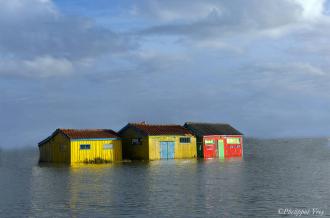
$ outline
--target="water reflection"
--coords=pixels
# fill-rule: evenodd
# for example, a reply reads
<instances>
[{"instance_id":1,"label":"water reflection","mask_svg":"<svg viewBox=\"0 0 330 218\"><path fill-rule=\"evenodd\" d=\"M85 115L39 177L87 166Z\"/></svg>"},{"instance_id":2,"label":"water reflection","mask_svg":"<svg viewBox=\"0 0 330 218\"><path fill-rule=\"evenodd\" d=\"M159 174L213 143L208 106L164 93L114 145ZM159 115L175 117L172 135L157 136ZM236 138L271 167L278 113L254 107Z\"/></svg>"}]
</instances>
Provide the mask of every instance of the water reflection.
<instances>
[{"instance_id":1,"label":"water reflection","mask_svg":"<svg viewBox=\"0 0 330 218\"><path fill-rule=\"evenodd\" d=\"M294 207L316 207L326 210L330 201L330 193L329 188L330 182L330 152L327 139L323 140L259 140L250 142L246 147L244 157L221 160L177 160L90 165L82 164L70 166L64 165L44 164L38 165L38 153L24 151L1 154L0 178L0 217L74 217L117 217L122 216L163 217L276 217L278 208Z\"/></svg>"},{"instance_id":2,"label":"water reflection","mask_svg":"<svg viewBox=\"0 0 330 218\"><path fill-rule=\"evenodd\" d=\"M240 189L243 185L239 183L241 171L239 166L243 160L235 158L224 160L179 160L159 161L93 165L79 164L70 166L58 164L43 164L33 167L31 186L31 216L56 216L61 214L70 217L95 216L106 216L110 214L114 216L132 215L133 210L135 215L147 216L186 215L193 216L203 211L204 215L220 214L229 215L232 207L239 208L238 193L242 193ZM230 202L223 200L234 196Z\"/></svg>"},{"instance_id":3,"label":"water reflection","mask_svg":"<svg viewBox=\"0 0 330 218\"><path fill-rule=\"evenodd\" d=\"M109 205L113 197L109 192L110 191L108 187L111 179L111 175L109 175L109 170L112 166L110 163L105 165L74 165L70 167L69 182L70 203L71 215L73 217L79 217L81 213L83 208L90 208L100 213Z\"/></svg>"}]
</instances>

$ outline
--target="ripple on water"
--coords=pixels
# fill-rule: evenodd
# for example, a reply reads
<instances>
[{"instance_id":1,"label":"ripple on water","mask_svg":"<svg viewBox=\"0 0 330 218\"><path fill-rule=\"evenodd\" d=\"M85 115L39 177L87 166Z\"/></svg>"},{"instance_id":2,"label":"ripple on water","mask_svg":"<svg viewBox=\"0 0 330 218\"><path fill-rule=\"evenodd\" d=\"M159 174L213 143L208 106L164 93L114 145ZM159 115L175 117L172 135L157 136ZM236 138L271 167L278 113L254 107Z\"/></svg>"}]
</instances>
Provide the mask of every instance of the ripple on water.
<instances>
[{"instance_id":1,"label":"ripple on water","mask_svg":"<svg viewBox=\"0 0 330 218\"><path fill-rule=\"evenodd\" d=\"M114 217L122 216L129 217L230 217L245 216L258 217L277 217L279 208L308 208L315 207L327 210L330 199L329 183L330 179L330 149L327 139L299 139L295 140L245 140L245 155L243 159L216 160L179 160L123 163L102 165L80 165L72 167L51 164L37 165L38 155L37 150L2 151L0 155L0 186L1 190L0 203L0 209L1 217L19 217L23 216L40 217Z\"/></svg>"}]
</instances>

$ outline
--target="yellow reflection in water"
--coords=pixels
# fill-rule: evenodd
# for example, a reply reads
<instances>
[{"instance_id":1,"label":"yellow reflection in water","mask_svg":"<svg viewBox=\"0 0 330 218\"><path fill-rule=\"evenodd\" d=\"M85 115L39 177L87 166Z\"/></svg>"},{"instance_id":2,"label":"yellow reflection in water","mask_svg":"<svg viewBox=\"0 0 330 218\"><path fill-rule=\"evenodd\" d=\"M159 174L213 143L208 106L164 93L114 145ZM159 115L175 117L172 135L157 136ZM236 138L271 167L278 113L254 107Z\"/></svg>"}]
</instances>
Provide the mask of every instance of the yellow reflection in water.
<instances>
[{"instance_id":1,"label":"yellow reflection in water","mask_svg":"<svg viewBox=\"0 0 330 218\"><path fill-rule=\"evenodd\" d=\"M78 217L85 212L81 211L83 208L87 208L91 205L94 205L98 207L98 212L102 212L102 208L105 209L111 200L111 194L108 193L112 190L109 187L109 181L108 180L111 175L111 171L109 169L113 168L113 164L70 164L69 187L69 193L70 199L69 204L72 212L71 217Z\"/></svg>"},{"instance_id":2,"label":"yellow reflection in water","mask_svg":"<svg viewBox=\"0 0 330 218\"><path fill-rule=\"evenodd\" d=\"M74 163L70 164L70 166L72 171L83 170L97 170L95 171L99 170L106 169L113 167L113 164L109 163L105 164L91 164L77 163Z\"/></svg>"}]
</instances>

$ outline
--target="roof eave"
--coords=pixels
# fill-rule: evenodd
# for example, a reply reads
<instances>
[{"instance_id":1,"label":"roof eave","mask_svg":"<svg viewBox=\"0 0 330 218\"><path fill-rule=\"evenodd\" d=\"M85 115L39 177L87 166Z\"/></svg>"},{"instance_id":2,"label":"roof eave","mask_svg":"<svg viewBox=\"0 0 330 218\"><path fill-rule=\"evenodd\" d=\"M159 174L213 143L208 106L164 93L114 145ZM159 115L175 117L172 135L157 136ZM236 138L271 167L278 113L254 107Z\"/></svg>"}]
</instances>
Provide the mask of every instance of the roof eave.
<instances>
[{"instance_id":1,"label":"roof eave","mask_svg":"<svg viewBox=\"0 0 330 218\"><path fill-rule=\"evenodd\" d=\"M38 147L39 147L51 140L59 131L60 133L60 129L59 128L57 129L49 136L47 138L43 140L38 143Z\"/></svg>"}]
</instances>

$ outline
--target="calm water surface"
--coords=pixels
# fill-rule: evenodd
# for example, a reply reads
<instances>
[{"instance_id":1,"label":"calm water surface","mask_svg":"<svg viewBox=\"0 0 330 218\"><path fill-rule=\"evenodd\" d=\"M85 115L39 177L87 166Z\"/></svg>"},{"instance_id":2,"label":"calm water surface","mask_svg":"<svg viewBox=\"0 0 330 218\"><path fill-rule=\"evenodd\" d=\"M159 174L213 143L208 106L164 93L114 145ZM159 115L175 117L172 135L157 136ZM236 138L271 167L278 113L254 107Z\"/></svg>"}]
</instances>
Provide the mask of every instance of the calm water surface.
<instances>
[{"instance_id":1,"label":"calm water surface","mask_svg":"<svg viewBox=\"0 0 330 218\"><path fill-rule=\"evenodd\" d=\"M265 140L254 140L250 139L245 141L244 159L216 160L187 160L140 162L91 166L91 165L70 167L62 165L38 165L38 151L34 149L28 149L17 151L0 151L0 217L148 217L279 217L278 208L319 208L325 211L324 217L330 215L330 142L326 139Z\"/></svg>"}]
</instances>

